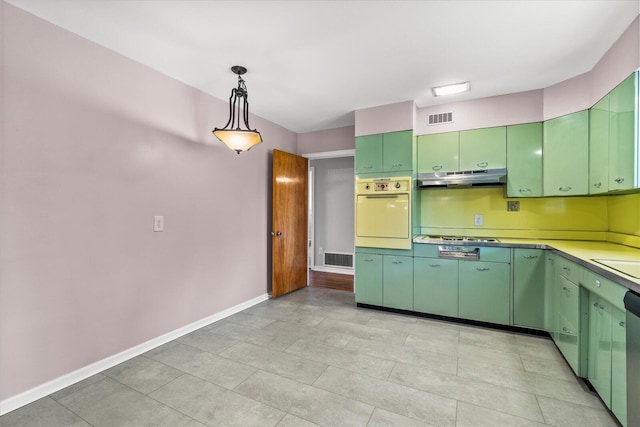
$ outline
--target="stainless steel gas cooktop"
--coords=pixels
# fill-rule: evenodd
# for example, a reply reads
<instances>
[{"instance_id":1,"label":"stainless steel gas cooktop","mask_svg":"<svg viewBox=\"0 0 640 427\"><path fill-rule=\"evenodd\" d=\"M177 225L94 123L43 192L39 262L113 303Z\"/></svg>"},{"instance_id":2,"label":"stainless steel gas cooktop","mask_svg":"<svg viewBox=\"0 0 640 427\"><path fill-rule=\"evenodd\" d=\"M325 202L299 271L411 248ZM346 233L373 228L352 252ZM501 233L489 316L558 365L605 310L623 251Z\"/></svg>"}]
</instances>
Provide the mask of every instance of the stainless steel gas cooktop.
<instances>
[{"instance_id":1,"label":"stainless steel gas cooktop","mask_svg":"<svg viewBox=\"0 0 640 427\"><path fill-rule=\"evenodd\" d=\"M450 244L470 242L488 243L493 242L499 242L499 240L495 238L486 237L464 236L453 236L431 235L417 235L413 240L414 243L423 243L446 244Z\"/></svg>"}]
</instances>

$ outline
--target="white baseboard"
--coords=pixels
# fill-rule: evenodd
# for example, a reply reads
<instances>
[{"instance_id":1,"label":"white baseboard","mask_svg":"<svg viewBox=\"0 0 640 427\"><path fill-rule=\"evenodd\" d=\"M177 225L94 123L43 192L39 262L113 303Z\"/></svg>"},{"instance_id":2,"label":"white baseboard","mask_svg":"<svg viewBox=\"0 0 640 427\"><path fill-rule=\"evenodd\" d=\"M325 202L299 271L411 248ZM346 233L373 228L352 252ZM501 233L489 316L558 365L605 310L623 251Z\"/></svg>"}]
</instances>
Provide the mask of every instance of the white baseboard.
<instances>
[{"instance_id":1,"label":"white baseboard","mask_svg":"<svg viewBox=\"0 0 640 427\"><path fill-rule=\"evenodd\" d=\"M0 401L0 416L5 414L69 386L155 348L191 332L253 306L268 299L269 295L265 293L257 297L234 306L195 322L162 335L119 353L106 358L47 382L10 398Z\"/></svg>"},{"instance_id":2,"label":"white baseboard","mask_svg":"<svg viewBox=\"0 0 640 427\"><path fill-rule=\"evenodd\" d=\"M342 268L323 266L314 266L313 265L312 270L317 271L324 272L341 274L350 275L354 275L354 269L352 268Z\"/></svg>"}]
</instances>

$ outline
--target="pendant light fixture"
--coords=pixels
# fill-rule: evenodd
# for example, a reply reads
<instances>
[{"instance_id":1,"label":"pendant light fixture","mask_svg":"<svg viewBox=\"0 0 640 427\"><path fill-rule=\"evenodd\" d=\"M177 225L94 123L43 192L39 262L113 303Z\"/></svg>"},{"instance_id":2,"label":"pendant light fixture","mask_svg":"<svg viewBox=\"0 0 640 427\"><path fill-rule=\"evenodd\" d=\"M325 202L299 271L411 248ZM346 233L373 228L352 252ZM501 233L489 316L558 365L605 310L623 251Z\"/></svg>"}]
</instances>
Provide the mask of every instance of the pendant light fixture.
<instances>
[{"instance_id":1,"label":"pendant light fixture","mask_svg":"<svg viewBox=\"0 0 640 427\"><path fill-rule=\"evenodd\" d=\"M230 149L235 151L239 154L243 151L247 151L256 145L262 142L261 134L256 130L249 127L249 115L248 94L245 82L241 76L247 72L246 68L242 66L234 66L230 68L233 73L238 75L238 87L233 89L229 101L229 120L223 128L215 128L212 133ZM244 124L244 128L241 128L241 124Z\"/></svg>"}]
</instances>

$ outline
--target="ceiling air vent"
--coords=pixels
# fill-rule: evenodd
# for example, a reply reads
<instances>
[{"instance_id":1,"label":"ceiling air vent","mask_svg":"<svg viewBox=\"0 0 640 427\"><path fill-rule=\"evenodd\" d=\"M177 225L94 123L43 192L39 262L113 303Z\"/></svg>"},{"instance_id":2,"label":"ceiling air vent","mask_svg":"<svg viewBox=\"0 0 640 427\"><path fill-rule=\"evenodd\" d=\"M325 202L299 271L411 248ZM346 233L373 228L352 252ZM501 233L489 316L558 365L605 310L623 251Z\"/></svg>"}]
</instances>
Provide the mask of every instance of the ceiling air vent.
<instances>
[{"instance_id":1,"label":"ceiling air vent","mask_svg":"<svg viewBox=\"0 0 640 427\"><path fill-rule=\"evenodd\" d=\"M427 124L429 125L433 125L449 123L453 122L453 112L444 112L446 113L429 114L428 116L428 120Z\"/></svg>"}]
</instances>

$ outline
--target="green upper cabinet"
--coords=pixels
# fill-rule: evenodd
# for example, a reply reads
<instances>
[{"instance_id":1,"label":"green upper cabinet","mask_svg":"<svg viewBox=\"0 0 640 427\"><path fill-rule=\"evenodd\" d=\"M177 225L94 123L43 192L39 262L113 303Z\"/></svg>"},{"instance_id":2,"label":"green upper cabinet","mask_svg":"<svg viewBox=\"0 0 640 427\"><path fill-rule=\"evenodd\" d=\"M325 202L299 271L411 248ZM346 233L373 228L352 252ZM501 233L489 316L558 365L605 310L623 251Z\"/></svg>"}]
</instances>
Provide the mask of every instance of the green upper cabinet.
<instances>
[{"instance_id":1,"label":"green upper cabinet","mask_svg":"<svg viewBox=\"0 0 640 427\"><path fill-rule=\"evenodd\" d=\"M636 130L638 79L638 72L631 75L616 87L609 95L610 99L609 158L609 190L623 190L633 188L639 184L637 174L635 162L639 160L637 151Z\"/></svg>"},{"instance_id":2,"label":"green upper cabinet","mask_svg":"<svg viewBox=\"0 0 640 427\"><path fill-rule=\"evenodd\" d=\"M355 169L357 174L384 173L391 172L412 172L413 168L413 131L401 131L388 133L362 136L356 138L356 154L355 161L356 165Z\"/></svg>"},{"instance_id":3,"label":"green upper cabinet","mask_svg":"<svg viewBox=\"0 0 640 427\"><path fill-rule=\"evenodd\" d=\"M480 129L463 131L459 132L459 170L465 171L470 170L493 169L506 167L506 127L497 127Z\"/></svg>"},{"instance_id":4,"label":"green upper cabinet","mask_svg":"<svg viewBox=\"0 0 640 427\"><path fill-rule=\"evenodd\" d=\"M421 135L417 137L417 168L419 173L440 172L438 171L449 172L458 170L459 143L459 132L450 132L441 134Z\"/></svg>"},{"instance_id":5,"label":"green upper cabinet","mask_svg":"<svg viewBox=\"0 0 640 427\"><path fill-rule=\"evenodd\" d=\"M585 110L546 121L543 127L543 195L548 196L562 195L563 196L588 194L588 144L589 140L588 111Z\"/></svg>"},{"instance_id":6,"label":"green upper cabinet","mask_svg":"<svg viewBox=\"0 0 640 427\"><path fill-rule=\"evenodd\" d=\"M383 134L382 157L383 171L413 171L412 163L413 157L412 153L413 147L413 135L412 131L402 131Z\"/></svg>"},{"instance_id":7,"label":"green upper cabinet","mask_svg":"<svg viewBox=\"0 0 640 427\"><path fill-rule=\"evenodd\" d=\"M542 123L529 123L520 125L507 126L506 131L506 146L507 180L507 197L538 197L542 196Z\"/></svg>"},{"instance_id":8,"label":"green upper cabinet","mask_svg":"<svg viewBox=\"0 0 640 427\"><path fill-rule=\"evenodd\" d=\"M357 173L368 173L381 172L383 162L382 158L383 148L383 141L382 134L377 134L358 137L356 139L356 145L355 168Z\"/></svg>"},{"instance_id":9,"label":"green upper cabinet","mask_svg":"<svg viewBox=\"0 0 640 427\"><path fill-rule=\"evenodd\" d=\"M608 94L589 110L589 194L593 194L604 193L608 191L609 173L609 97Z\"/></svg>"}]
</instances>

